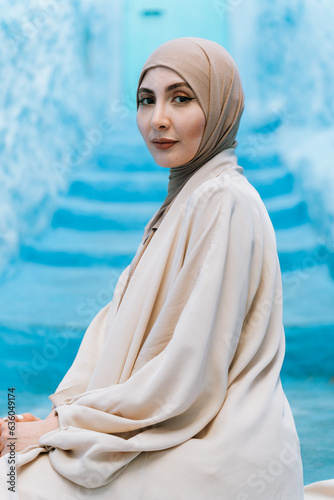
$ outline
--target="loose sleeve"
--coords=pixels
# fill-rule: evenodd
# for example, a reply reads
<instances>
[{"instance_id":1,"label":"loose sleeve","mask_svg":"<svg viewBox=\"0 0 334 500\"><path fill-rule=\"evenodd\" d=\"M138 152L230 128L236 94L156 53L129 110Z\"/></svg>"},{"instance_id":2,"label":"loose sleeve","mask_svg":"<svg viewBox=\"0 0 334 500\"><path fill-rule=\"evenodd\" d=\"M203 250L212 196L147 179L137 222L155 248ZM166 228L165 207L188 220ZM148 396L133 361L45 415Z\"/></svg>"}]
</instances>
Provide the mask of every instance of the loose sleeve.
<instances>
[{"instance_id":1,"label":"loose sleeve","mask_svg":"<svg viewBox=\"0 0 334 500\"><path fill-rule=\"evenodd\" d=\"M124 382L78 395L58 407L60 429L42 436L39 443L50 448L50 459L53 466L59 473L78 484L88 487L97 487L108 483L120 473L127 464L142 452L163 450L179 445L192 438L207 426L221 409L226 395L229 369L239 341L245 317L255 294L262 267L262 225L257 213L256 203L243 195L239 188L226 185L218 178L193 193L183 208L183 221L177 249L179 266L170 283L166 298L148 336L141 349L141 357L133 374Z\"/></svg>"}]
</instances>

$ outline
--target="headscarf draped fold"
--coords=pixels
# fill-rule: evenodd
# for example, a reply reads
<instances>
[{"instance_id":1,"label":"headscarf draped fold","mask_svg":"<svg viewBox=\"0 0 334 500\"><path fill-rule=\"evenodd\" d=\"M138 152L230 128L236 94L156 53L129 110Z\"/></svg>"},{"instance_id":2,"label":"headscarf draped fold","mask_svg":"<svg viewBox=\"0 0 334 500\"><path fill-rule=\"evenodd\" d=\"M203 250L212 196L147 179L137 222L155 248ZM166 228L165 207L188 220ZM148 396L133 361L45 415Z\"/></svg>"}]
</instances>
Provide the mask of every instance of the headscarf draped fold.
<instances>
[{"instance_id":1,"label":"headscarf draped fold","mask_svg":"<svg viewBox=\"0 0 334 500\"><path fill-rule=\"evenodd\" d=\"M145 63L140 75L137 91L137 109L139 104L138 99L138 90L147 71L160 66L168 68L179 74L191 87L206 117L206 124L203 136L198 150L194 157L187 163L170 169L168 193L162 205L146 227L145 236L155 226L159 223L174 199L192 175L209 160L222 151L231 147L235 148L237 144L235 140L244 106L244 95L238 69L232 57L222 46L215 42L197 37L185 37L168 41L156 49L149 57Z\"/></svg>"}]
</instances>

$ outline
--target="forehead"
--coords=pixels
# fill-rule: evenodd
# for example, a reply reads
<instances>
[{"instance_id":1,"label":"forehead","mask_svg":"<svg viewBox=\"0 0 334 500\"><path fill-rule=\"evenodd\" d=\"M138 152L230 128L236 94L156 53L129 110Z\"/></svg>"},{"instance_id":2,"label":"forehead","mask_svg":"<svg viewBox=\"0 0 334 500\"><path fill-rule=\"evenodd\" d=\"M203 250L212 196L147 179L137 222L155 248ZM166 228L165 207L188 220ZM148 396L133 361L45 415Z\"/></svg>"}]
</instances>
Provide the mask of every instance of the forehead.
<instances>
[{"instance_id":1,"label":"forehead","mask_svg":"<svg viewBox=\"0 0 334 500\"><path fill-rule=\"evenodd\" d=\"M171 84L178 83L183 83L188 84L176 71L166 67L162 67L158 66L160 67L155 67L148 70L145 74L141 83L140 87L149 87L153 89L167 86Z\"/></svg>"}]
</instances>

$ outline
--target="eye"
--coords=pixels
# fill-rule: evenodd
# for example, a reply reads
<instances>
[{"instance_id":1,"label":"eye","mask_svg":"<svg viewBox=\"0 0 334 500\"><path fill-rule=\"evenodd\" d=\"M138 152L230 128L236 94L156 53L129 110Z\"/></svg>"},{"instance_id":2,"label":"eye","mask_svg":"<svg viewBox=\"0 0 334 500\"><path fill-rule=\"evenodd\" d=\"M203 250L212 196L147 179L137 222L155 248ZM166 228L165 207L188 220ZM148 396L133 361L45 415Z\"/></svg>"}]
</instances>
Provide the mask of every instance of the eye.
<instances>
[{"instance_id":1,"label":"eye","mask_svg":"<svg viewBox=\"0 0 334 500\"><path fill-rule=\"evenodd\" d=\"M154 103L154 99L151 97L144 97L138 100L139 105L145 105L152 104Z\"/></svg>"},{"instance_id":2,"label":"eye","mask_svg":"<svg viewBox=\"0 0 334 500\"><path fill-rule=\"evenodd\" d=\"M177 99L181 100L176 102L181 103L182 103L182 104L190 101L194 99L195 98L184 96L177 96L173 99L175 100Z\"/></svg>"}]
</instances>

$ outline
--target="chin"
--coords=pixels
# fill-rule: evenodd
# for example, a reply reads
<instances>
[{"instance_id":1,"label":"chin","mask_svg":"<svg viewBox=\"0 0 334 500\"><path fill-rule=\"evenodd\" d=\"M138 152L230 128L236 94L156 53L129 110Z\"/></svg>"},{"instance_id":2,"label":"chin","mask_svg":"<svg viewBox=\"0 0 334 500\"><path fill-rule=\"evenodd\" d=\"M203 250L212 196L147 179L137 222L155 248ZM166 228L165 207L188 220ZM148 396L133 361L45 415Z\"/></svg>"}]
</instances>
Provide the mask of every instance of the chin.
<instances>
[{"instance_id":1,"label":"chin","mask_svg":"<svg viewBox=\"0 0 334 500\"><path fill-rule=\"evenodd\" d=\"M178 166L174 163L168 162L159 161L161 162L156 161L156 164L161 167L164 168L168 168L168 169Z\"/></svg>"},{"instance_id":2,"label":"chin","mask_svg":"<svg viewBox=\"0 0 334 500\"><path fill-rule=\"evenodd\" d=\"M164 168L172 168L181 165L181 163L177 161L167 157L167 155L165 155L165 157L162 155L152 154L152 151L151 153L153 158L156 164Z\"/></svg>"}]
</instances>

